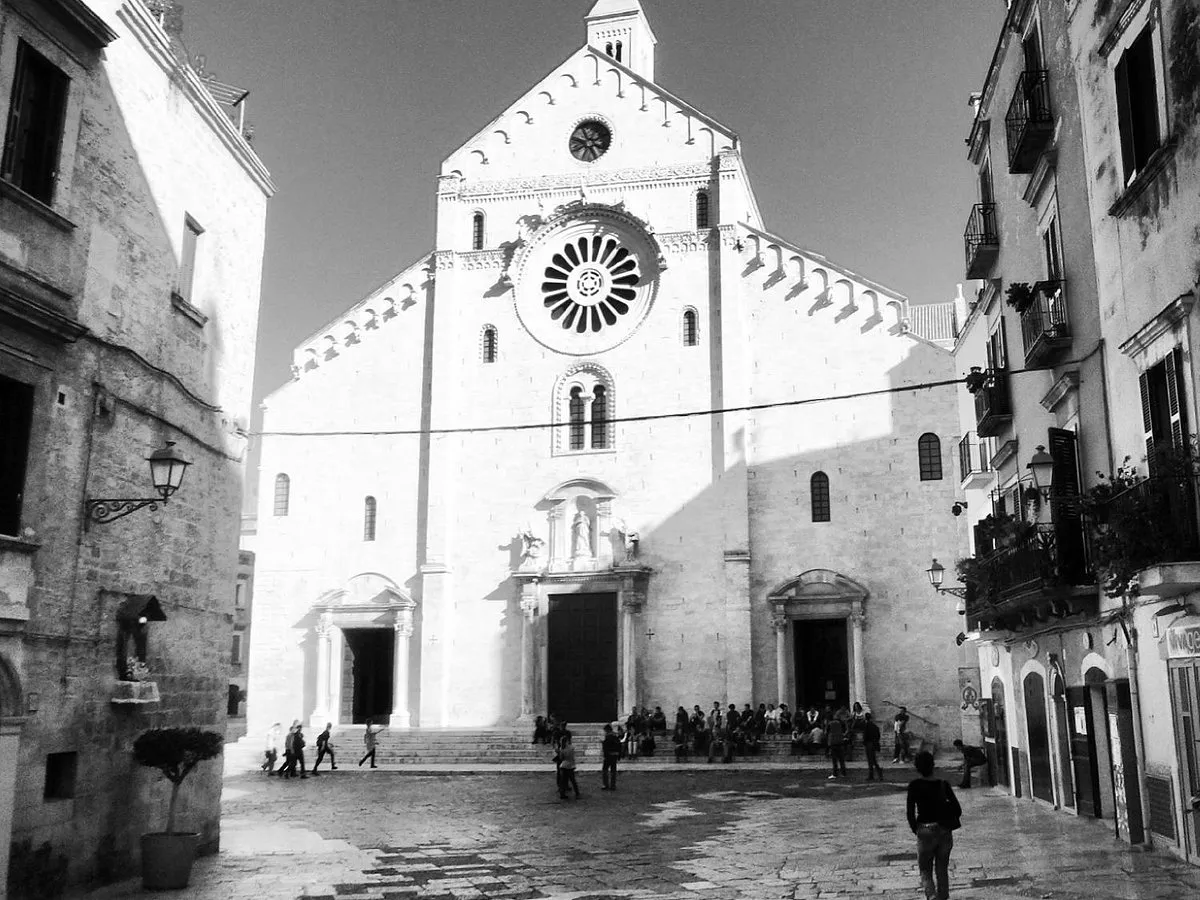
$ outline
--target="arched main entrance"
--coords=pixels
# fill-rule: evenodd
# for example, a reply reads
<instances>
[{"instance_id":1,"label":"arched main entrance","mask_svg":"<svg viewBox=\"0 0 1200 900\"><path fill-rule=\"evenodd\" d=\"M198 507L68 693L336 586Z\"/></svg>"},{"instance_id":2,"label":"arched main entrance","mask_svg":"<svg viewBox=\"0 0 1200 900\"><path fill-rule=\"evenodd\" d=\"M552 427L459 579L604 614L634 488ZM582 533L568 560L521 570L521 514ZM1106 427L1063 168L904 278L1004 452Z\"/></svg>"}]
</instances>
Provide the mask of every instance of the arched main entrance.
<instances>
[{"instance_id":1,"label":"arched main entrance","mask_svg":"<svg viewBox=\"0 0 1200 900\"><path fill-rule=\"evenodd\" d=\"M1044 677L1038 672L1028 672L1023 681L1032 793L1037 798L1053 804L1054 796Z\"/></svg>"},{"instance_id":2,"label":"arched main entrance","mask_svg":"<svg viewBox=\"0 0 1200 900\"><path fill-rule=\"evenodd\" d=\"M316 699L311 720L313 727L321 728L327 722L343 725L365 723L368 718L402 728L412 723L410 685L420 682L410 677L410 644L414 629L415 601L392 580L375 573L364 573L350 578L345 588L326 593L314 605L317 651L315 681Z\"/></svg>"},{"instance_id":3,"label":"arched main entrance","mask_svg":"<svg viewBox=\"0 0 1200 900\"><path fill-rule=\"evenodd\" d=\"M779 700L802 708L808 706L847 705L854 701L866 703L866 682L863 635L867 589L853 579L828 569L811 569L774 589L768 596L777 642L777 680Z\"/></svg>"}]
</instances>

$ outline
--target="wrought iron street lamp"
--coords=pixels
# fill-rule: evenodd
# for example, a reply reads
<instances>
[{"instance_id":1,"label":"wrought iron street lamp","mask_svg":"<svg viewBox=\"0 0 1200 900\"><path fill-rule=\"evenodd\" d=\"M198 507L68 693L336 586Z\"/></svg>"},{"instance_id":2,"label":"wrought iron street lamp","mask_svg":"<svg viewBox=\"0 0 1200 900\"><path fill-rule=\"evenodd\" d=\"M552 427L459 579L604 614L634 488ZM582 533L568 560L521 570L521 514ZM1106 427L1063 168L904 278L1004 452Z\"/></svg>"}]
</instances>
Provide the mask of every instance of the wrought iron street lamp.
<instances>
[{"instance_id":1,"label":"wrought iron street lamp","mask_svg":"<svg viewBox=\"0 0 1200 900\"><path fill-rule=\"evenodd\" d=\"M943 587L945 567L940 564L937 559L933 557L931 567L926 571L932 586L938 594L949 594L956 597L959 601L956 605L958 614L966 614L965 600L967 593L966 588Z\"/></svg>"},{"instance_id":2,"label":"wrought iron street lamp","mask_svg":"<svg viewBox=\"0 0 1200 900\"><path fill-rule=\"evenodd\" d=\"M1049 497L1053 482L1054 466L1054 459L1046 450L1043 445L1039 445L1026 467L1030 471L1034 486L1043 496Z\"/></svg>"},{"instance_id":3,"label":"wrought iron street lamp","mask_svg":"<svg viewBox=\"0 0 1200 900\"><path fill-rule=\"evenodd\" d=\"M158 502L165 503L179 488L190 462L175 448L175 442L167 441L164 447L153 452L147 459L150 465L152 483L159 496L152 498L87 498L86 503L85 530L92 522L103 524L116 520L146 506L156 510Z\"/></svg>"}]
</instances>

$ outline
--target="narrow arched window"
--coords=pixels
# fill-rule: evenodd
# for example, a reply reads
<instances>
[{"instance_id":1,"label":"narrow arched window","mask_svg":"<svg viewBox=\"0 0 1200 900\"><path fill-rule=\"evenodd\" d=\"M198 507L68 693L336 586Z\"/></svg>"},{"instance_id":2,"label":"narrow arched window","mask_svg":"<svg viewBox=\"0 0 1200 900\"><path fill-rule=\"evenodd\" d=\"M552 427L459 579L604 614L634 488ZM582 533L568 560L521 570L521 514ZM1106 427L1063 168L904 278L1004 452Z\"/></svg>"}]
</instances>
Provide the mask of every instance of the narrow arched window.
<instances>
[{"instance_id":1,"label":"narrow arched window","mask_svg":"<svg viewBox=\"0 0 1200 900\"><path fill-rule=\"evenodd\" d=\"M377 506L376 499L371 496L366 496L364 503L363 538L364 542L370 542L375 541L376 535L376 522Z\"/></svg>"},{"instance_id":2,"label":"narrow arched window","mask_svg":"<svg viewBox=\"0 0 1200 900\"><path fill-rule=\"evenodd\" d=\"M280 473L276 477L275 482L273 515L278 517L287 516L289 512L290 484L290 479L288 475Z\"/></svg>"},{"instance_id":3,"label":"narrow arched window","mask_svg":"<svg viewBox=\"0 0 1200 900\"><path fill-rule=\"evenodd\" d=\"M692 309L686 309L683 315L683 345L690 347L698 345L698 317L696 311Z\"/></svg>"},{"instance_id":4,"label":"narrow arched window","mask_svg":"<svg viewBox=\"0 0 1200 900\"><path fill-rule=\"evenodd\" d=\"M812 515L812 522L829 522L831 518L829 478L824 472L817 472L812 475L810 483Z\"/></svg>"},{"instance_id":5,"label":"narrow arched window","mask_svg":"<svg viewBox=\"0 0 1200 900\"><path fill-rule=\"evenodd\" d=\"M606 45L606 49L605 51L608 56L614 57L614 47L612 42L608 42Z\"/></svg>"},{"instance_id":6,"label":"narrow arched window","mask_svg":"<svg viewBox=\"0 0 1200 900\"><path fill-rule=\"evenodd\" d=\"M491 326L486 326L483 331L482 346L482 361L485 363L496 363L498 344L496 327Z\"/></svg>"},{"instance_id":7,"label":"narrow arched window","mask_svg":"<svg viewBox=\"0 0 1200 900\"><path fill-rule=\"evenodd\" d=\"M602 385L595 385L593 392L593 398L591 406L591 448L596 449L604 449L608 447L607 435L608 425L606 388Z\"/></svg>"},{"instance_id":8,"label":"narrow arched window","mask_svg":"<svg viewBox=\"0 0 1200 900\"><path fill-rule=\"evenodd\" d=\"M710 227L710 201L708 191L699 191L696 196L696 229L705 229Z\"/></svg>"},{"instance_id":9,"label":"narrow arched window","mask_svg":"<svg viewBox=\"0 0 1200 900\"><path fill-rule=\"evenodd\" d=\"M615 58L618 62L622 62L623 49L623 45L621 41L617 41L615 44Z\"/></svg>"},{"instance_id":10,"label":"narrow arched window","mask_svg":"<svg viewBox=\"0 0 1200 900\"><path fill-rule=\"evenodd\" d=\"M481 211L473 214L472 223L472 249L477 250L483 249L484 245L484 215Z\"/></svg>"},{"instance_id":11,"label":"narrow arched window","mask_svg":"<svg viewBox=\"0 0 1200 900\"><path fill-rule=\"evenodd\" d=\"M576 386L571 389L569 403L570 438L569 445L571 450L584 450L585 424L585 409L586 401L581 387Z\"/></svg>"},{"instance_id":12,"label":"narrow arched window","mask_svg":"<svg viewBox=\"0 0 1200 900\"><path fill-rule=\"evenodd\" d=\"M931 480L943 480L940 439L934 433L925 433L918 439L918 449L920 480L924 481Z\"/></svg>"}]
</instances>

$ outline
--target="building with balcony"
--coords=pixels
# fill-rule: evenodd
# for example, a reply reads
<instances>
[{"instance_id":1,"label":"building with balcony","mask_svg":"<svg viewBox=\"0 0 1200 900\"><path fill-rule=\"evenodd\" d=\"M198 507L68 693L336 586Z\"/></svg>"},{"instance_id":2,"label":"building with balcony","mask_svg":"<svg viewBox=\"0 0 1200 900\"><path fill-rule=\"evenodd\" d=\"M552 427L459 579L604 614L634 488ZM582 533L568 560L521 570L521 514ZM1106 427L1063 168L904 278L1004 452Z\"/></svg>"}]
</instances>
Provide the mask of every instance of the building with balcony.
<instances>
[{"instance_id":1,"label":"building with balcony","mask_svg":"<svg viewBox=\"0 0 1200 900\"><path fill-rule=\"evenodd\" d=\"M979 187L966 233L967 276L981 279L954 348L959 370L969 372L961 399L962 562L966 636L975 656L981 740L989 753L992 779L1015 793L1065 810L1124 821L1129 805L1111 762L1110 712L1123 711L1118 731L1129 728L1129 683L1106 629L1091 566L1081 493L1088 474L1111 469L1087 168L1073 58L1067 43L1068 9L1059 1L1014 0L997 26L997 44L980 92L972 96L973 117L966 142Z\"/></svg>"},{"instance_id":2,"label":"building with balcony","mask_svg":"<svg viewBox=\"0 0 1200 900\"><path fill-rule=\"evenodd\" d=\"M6 129L0 168L0 632L0 884L27 885L52 865L54 883L38 883L39 894L61 893L67 885L116 879L136 867L139 836L164 821L168 788L161 775L133 762L133 738L155 725L186 725L224 731L238 564L238 526L268 198L275 188L229 110L180 54L177 6L161 0L0 0L0 119ZM220 761L198 767L181 799L180 815L209 851L218 846ZM127 502L155 496L145 458L168 441L191 464L176 494L135 511Z\"/></svg>"},{"instance_id":3,"label":"building with balcony","mask_svg":"<svg viewBox=\"0 0 1200 900\"><path fill-rule=\"evenodd\" d=\"M1200 865L1200 641L1200 574L1195 476L1198 371L1200 244L1200 3L1190 0L1114 4L1082 0L1070 9L1068 38L1077 77L1081 115L1090 124L1084 135L1104 365L1111 411L1111 456L1124 470L1118 490L1107 497L1093 555L1107 595L1104 608L1119 633L1118 647L1131 637L1129 681L1139 688L1139 769L1124 781L1139 788L1146 839Z\"/></svg>"}]
</instances>

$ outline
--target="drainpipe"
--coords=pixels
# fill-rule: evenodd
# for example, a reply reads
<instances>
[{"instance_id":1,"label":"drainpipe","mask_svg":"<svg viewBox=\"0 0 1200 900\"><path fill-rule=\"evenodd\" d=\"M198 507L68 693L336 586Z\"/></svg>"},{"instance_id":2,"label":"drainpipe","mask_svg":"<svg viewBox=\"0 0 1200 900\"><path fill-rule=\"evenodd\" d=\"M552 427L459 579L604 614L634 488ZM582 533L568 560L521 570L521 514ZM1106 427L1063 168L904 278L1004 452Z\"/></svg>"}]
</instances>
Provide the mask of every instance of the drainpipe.
<instances>
[{"instance_id":1,"label":"drainpipe","mask_svg":"<svg viewBox=\"0 0 1200 900\"><path fill-rule=\"evenodd\" d=\"M1152 847L1147 789L1143 731L1140 704L1138 634L1135 626L1127 625L1123 616L1122 629L1126 637L1130 667L1130 689L1135 751L1137 762L1137 779L1142 818L1143 838L1141 847ZM1130 612L1127 599L1122 598L1126 613Z\"/></svg>"}]
</instances>

